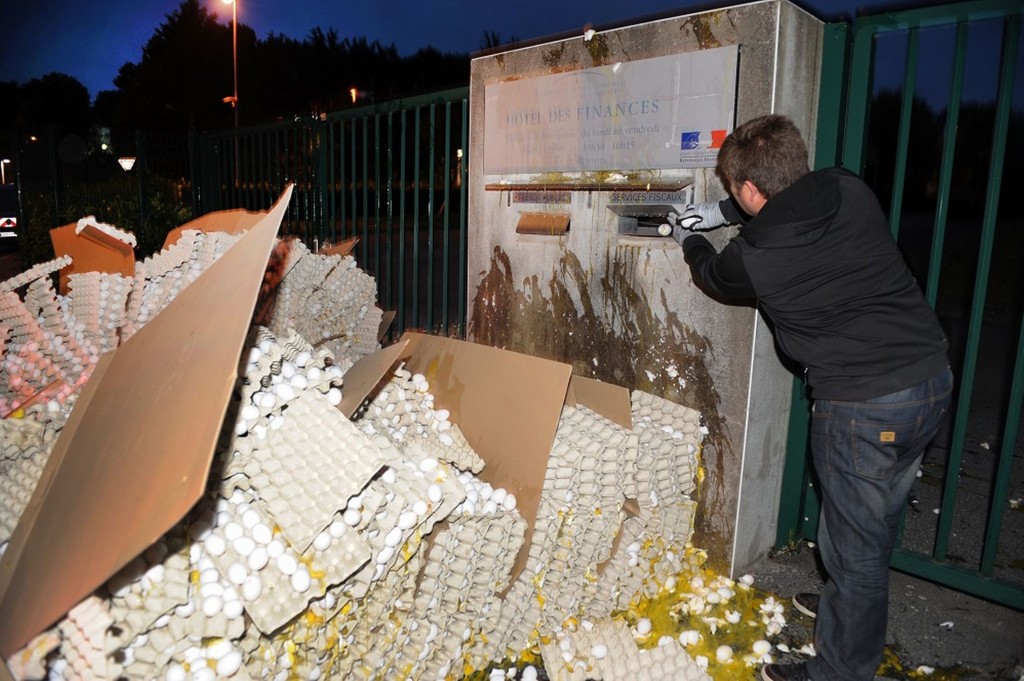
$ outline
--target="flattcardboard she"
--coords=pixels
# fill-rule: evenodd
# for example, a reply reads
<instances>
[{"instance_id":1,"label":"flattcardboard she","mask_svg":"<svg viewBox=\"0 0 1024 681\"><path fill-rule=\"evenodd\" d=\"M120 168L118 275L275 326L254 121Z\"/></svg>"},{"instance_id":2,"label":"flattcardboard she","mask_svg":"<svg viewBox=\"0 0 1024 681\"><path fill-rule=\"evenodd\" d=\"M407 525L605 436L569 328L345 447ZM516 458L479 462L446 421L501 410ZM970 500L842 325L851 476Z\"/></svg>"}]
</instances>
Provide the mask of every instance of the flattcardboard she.
<instances>
[{"instance_id":1,"label":"flattcardboard she","mask_svg":"<svg viewBox=\"0 0 1024 681\"><path fill-rule=\"evenodd\" d=\"M515 493L518 510L528 524L524 542L512 571L510 582L514 582L526 564L550 455L563 404L582 405L626 428L632 428L630 394L627 389L571 374L571 365L473 343L444 337L408 332L395 344L360 360L345 375L345 399L339 408L349 417L388 375L397 362L404 362L409 371L425 375L438 406L449 410L452 422L457 424L471 446L486 463L479 479ZM624 499L627 514L636 506Z\"/></svg>"},{"instance_id":2,"label":"flattcardboard she","mask_svg":"<svg viewBox=\"0 0 1024 681\"><path fill-rule=\"evenodd\" d=\"M127 342L102 357L59 437L37 487L0 562L0 655L6 658L55 621L178 522L202 494L268 258L293 190L289 185L278 200L224 256ZM231 212L211 222L238 216Z\"/></svg>"}]
</instances>

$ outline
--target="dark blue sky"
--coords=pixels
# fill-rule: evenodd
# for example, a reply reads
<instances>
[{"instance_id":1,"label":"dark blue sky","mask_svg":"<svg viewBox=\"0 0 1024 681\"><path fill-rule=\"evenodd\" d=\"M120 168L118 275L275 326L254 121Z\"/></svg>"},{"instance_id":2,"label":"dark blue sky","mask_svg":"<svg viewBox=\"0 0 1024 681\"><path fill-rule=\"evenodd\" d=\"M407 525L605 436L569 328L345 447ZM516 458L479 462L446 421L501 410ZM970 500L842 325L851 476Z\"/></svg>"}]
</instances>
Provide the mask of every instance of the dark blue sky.
<instances>
[{"instance_id":1,"label":"dark blue sky","mask_svg":"<svg viewBox=\"0 0 1024 681\"><path fill-rule=\"evenodd\" d=\"M504 41L513 37L526 40L583 29L588 23L597 26L626 23L633 19L669 13L686 13L694 8L707 8L710 4L672 0L355 0L239 0L239 21L253 28L261 39L272 32L303 40L314 27L335 28L341 38L362 36L395 47L405 56L429 44L443 51L472 52L480 48L485 32L497 32ZM55 71L69 75L83 83L94 97L101 90L113 88L112 81L123 63L140 61L142 45L179 5L181 0L0 0L0 80L23 83ZM879 9L922 4L916 0L837 0L797 0L799 4L823 20L854 17L859 11L875 12ZM230 22L231 8L218 0L204 0L210 11Z\"/></svg>"}]
</instances>

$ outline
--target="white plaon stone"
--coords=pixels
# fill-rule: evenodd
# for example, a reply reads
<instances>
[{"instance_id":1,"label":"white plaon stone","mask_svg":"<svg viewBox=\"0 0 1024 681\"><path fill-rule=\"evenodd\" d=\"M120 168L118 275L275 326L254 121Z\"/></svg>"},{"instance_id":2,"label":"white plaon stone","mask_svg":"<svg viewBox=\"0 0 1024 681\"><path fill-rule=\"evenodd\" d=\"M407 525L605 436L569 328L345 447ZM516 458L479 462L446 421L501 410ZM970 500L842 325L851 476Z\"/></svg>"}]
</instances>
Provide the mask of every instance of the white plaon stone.
<instances>
[{"instance_id":1,"label":"white plaon stone","mask_svg":"<svg viewBox=\"0 0 1024 681\"><path fill-rule=\"evenodd\" d=\"M640 618L637 622L636 627L636 631L638 635L642 636L646 636L650 633L652 629L652 625L651 621L647 618Z\"/></svg>"},{"instance_id":2,"label":"white plaon stone","mask_svg":"<svg viewBox=\"0 0 1024 681\"><path fill-rule=\"evenodd\" d=\"M608 647L604 644L599 643L592 646L591 651L591 656L598 660L603 659L607 656L608 652Z\"/></svg>"},{"instance_id":3,"label":"white plaon stone","mask_svg":"<svg viewBox=\"0 0 1024 681\"><path fill-rule=\"evenodd\" d=\"M772 648L772 644L766 640L761 639L753 643L752 648L753 653L759 656L765 655L771 652Z\"/></svg>"},{"instance_id":4,"label":"white plaon stone","mask_svg":"<svg viewBox=\"0 0 1024 681\"><path fill-rule=\"evenodd\" d=\"M725 663L729 661L733 658L733 649L727 645L720 645L716 650L716 659L721 663Z\"/></svg>"}]
</instances>

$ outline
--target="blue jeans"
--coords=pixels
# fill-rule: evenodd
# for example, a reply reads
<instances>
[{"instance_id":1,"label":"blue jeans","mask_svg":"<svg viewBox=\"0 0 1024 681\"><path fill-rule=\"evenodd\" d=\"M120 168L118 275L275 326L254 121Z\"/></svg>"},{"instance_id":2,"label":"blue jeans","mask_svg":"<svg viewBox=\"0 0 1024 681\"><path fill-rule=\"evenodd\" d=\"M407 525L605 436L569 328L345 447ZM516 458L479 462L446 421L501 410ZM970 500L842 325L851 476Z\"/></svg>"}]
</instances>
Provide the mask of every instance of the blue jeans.
<instances>
[{"instance_id":1,"label":"blue jeans","mask_svg":"<svg viewBox=\"0 0 1024 681\"><path fill-rule=\"evenodd\" d=\"M811 449L823 499L817 537L821 558L828 577L821 595L815 627L816 656L808 662L808 671L815 681L859 681L873 679L883 655L888 613L889 564L902 512L926 448L938 430L951 402L953 379L948 368L932 378L910 388L866 401L815 400L813 407L811 431Z\"/></svg>"}]
</instances>

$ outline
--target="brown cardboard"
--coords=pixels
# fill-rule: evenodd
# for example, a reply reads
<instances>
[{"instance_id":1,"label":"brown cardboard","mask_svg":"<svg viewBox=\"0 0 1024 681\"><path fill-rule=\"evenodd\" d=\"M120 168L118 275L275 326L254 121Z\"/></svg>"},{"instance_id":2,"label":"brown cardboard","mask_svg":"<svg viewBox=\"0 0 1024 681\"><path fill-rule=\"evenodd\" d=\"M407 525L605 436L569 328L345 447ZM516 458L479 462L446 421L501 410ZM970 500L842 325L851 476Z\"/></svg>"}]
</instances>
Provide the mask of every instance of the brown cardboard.
<instances>
[{"instance_id":1,"label":"brown cardboard","mask_svg":"<svg viewBox=\"0 0 1024 681\"><path fill-rule=\"evenodd\" d=\"M396 311L392 310L387 311L383 311L382 317L378 329L378 333L377 338L379 344L383 339L394 320L396 316Z\"/></svg>"},{"instance_id":2,"label":"brown cardboard","mask_svg":"<svg viewBox=\"0 0 1024 681\"><path fill-rule=\"evenodd\" d=\"M565 235L569 229L570 219L569 214L551 213L534 213L521 213L517 223L516 232L524 234L557 235Z\"/></svg>"},{"instance_id":3,"label":"brown cardboard","mask_svg":"<svg viewBox=\"0 0 1024 681\"><path fill-rule=\"evenodd\" d=\"M402 338L399 342L363 358L352 366L344 375L343 386L343 398L338 408L347 418L351 419L365 399L376 391L377 386L389 379L395 366L405 352L408 341Z\"/></svg>"},{"instance_id":4,"label":"brown cardboard","mask_svg":"<svg viewBox=\"0 0 1024 681\"><path fill-rule=\"evenodd\" d=\"M336 244L319 249L318 254L328 256L336 255L343 256L347 256L352 252L359 241L359 237L351 237Z\"/></svg>"},{"instance_id":5,"label":"brown cardboard","mask_svg":"<svg viewBox=\"0 0 1024 681\"><path fill-rule=\"evenodd\" d=\"M563 404L581 405L626 428L632 429L630 390L592 379L571 375L570 365L450 338L407 332L398 343L360 359L344 376L344 399L339 408L350 419L359 406L388 379L395 364L402 360L409 371L425 374L437 407L449 410L452 422L457 424L474 450L486 463L479 477L492 485L506 488L517 497L517 508L528 524L524 543L510 575L513 582L525 566L551 451ZM640 509L634 500L624 499L622 508L627 515L637 515ZM612 555L619 544L615 539Z\"/></svg>"},{"instance_id":6,"label":"brown cardboard","mask_svg":"<svg viewBox=\"0 0 1024 681\"><path fill-rule=\"evenodd\" d=\"M59 293L64 294L68 292L67 281L70 274L86 272L95 272L119 274L129 277L134 276L135 268L134 252L131 245L113 237L92 225L85 226L79 234L77 231L77 222L49 230L55 257L70 256L73 262L59 271Z\"/></svg>"},{"instance_id":7,"label":"brown cardboard","mask_svg":"<svg viewBox=\"0 0 1024 681\"><path fill-rule=\"evenodd\" d=\"M519 553L511 574L513 582L526 564L547 467L571 372L570 365L468 342L416 333L407 333L402 337L409 342L404 357L408 370L426 376L437 406L449 410L452 422L457 424L469 443L486 464L479 478L497 487L503 487L516 495L518 510L528 524L523 548Z\"/></svg>"},{"instance_id":8,"label":"brown cardboard","mask_svg":"<svg viewBox=\"0 0 1024 681\"><path fill-rule=\"evenodd\" d=\"M191 285L185 288L167 307L118 348L103 356L85 387L55 445L49 461L0 562L0 655L5 659L54 622L182 519L202 494L267 262L292 192L290 185L269 212L263 215L241 239ZM237 213L210 219L210 225L231 229Z\"/></svg>"},{"instance_id":9,"label":"brown cardboard","mask_svg":"<svg viewBox=\"0 0 1024 681\"><path fill-rule=\"evenodd\" d=\"M573 406L579 404L588 408L603 417L629 430L632 430L632 409L630 391L626 388L602 382L594 379L573 375L571 379L565 403Z\"/></svg>"},{"instance_id":10,"label":"brown cardboard","mask_svg":"<svg viewBox=\"0 0 1024 681\"><path fill-rule=\"evenodd\" d=\"M232 209L228 210L212 212L199 217L168 232L163 246L164 250L177 242L184 231L189 230L204 232L225 232L229 234L240 234L252 228L262 219L265 213L248 211L243 209Z\"/></svg>"}]
</instances>

